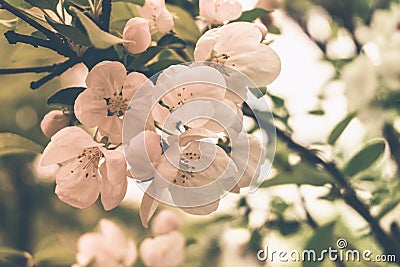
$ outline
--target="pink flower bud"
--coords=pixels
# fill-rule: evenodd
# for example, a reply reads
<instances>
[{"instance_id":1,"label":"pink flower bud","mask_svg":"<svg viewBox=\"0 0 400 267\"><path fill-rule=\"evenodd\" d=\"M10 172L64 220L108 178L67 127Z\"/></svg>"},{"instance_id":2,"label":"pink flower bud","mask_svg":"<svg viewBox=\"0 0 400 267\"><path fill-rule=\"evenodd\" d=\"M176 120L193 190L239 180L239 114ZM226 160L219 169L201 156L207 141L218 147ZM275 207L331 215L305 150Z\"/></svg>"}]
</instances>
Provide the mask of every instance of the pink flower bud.
<instances>
[{"instance_id":1,"label":"pink flower bud","mask_svg":"<svg viewBox=\"0 0 400 267\"><path fill-rule=\"evenodd\" d=\"M176 213L173 212L169 210L162 210L153 220L151 227L152 233L156 235L166 234L179 228L181 224L181 220Z\"/></svg>"},{"instance_id":2,"label":"pink flower bud","mask_svg":"<svg viewBox=\"0 0 400 267\"><path fill-rule=\"evenodd\" d=\"M40 124L42 132L49 138L50 138L56 133L60 130L68 126L70 122L71 117L68 115L64 114L64 112L59 110L52 110L44 116L44 117Z\"/></svg>"},{"instance_id":3,"label":"pink flower bud","mask_svg":"<svg viewBox=\"0 0 400 267\"><path fill-rule=\"evenodd\" d=\"M264 23L258 22L253 23L255 24L262 34L262 40L264 40L268 32L268 31L267 27L263 24Z\"/></svg>"},{"instance_id":4,"label":"pink flower bud","mask_svg":"<svg viewBox=\"0 0 400 267\"><path fill-rule=\"evenodd\" d=\"M127 51L132 54L136 54L144 52L151 44L151 35L148 21L145 19L139 17L135 17L130 19L126 24L123 33L123 39L128 41L132 41L132 43L125 43L124 46Z\"/></svg>"}]
</instances>

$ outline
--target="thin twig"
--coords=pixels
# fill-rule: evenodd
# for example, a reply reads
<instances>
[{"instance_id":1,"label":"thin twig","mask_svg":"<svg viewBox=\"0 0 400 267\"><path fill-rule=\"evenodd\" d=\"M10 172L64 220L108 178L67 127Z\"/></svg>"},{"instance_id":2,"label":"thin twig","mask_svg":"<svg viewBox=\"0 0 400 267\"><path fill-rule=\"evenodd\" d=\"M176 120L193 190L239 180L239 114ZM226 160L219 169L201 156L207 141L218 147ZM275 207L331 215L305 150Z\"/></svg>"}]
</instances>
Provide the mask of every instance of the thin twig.
<instances>
[{"instance_id":1,"label":"thin twig","mask_svg":"<svg viewBox=\"0 0 400 267\"><path fill-rule=\"evenodd\" d=\"M52 31L46 28L39 23L37 22L33 19L29 17L20 10L17 8L11 5L6 1L4 0L0 0L0 9L4 9L8 11L23 20L31 26L41 32L48 38L55 41L59 39L59 37Z\"/></svg>"},{"instance_id":2,"label":"thin twig","mask_svg":"<svg viewBox=\"0 0 400 267\"><path fill-rule=\"evenodd\" d=\"M100 26L104 31L109 32L110 21L112 5L112 1L110 0L103 0L102 3L102 11L100 17Z\"/></svg>"},{"instance_id":3,"label":"thin twig","mask_svg":"<svg viewBox=\"0 0 400 267\"><path fill-rule=\"evenodd\" d=\"M298 190L300 197L301 203L306 216L306 221L309 226L314 229L317 229L319 227L317 223L311 215L307 207L306 202L304 196L301 191L300 186L298 186Z\"/></svg>"},{"instance_id":4,"label":"thin twig","mask_svg":"<svg viewBox=\"0 0 400 267\"><path fill-rule=\"evenodd\" d=\"M31 83L30 88L34 90L37 89L49 81L65 72L66 70L70 68L81 61L80 60L77 56L76 58L71 58L64 62L60 64L49 74L45 76L39 80Z\"/></svg>"},{"instance_id":5,"label":"thin twig","mask_svg":"<svg viewBox=\"0 0 400 267\"><path fill-rule=\"evenodd\" d=\"M58 41L56 42L51 41L38 38L31 36L20 34L12 30L9 30L4 34L9 44L23 43L26 44L30 45L36 48L38 47L42 47L50 49L54 51L63 56L68 57L74 56L76 54L70 49L64 49L64 48Z\"/></svg>"},{"instance_id":6,"label":"thin twig","mask_svg":"<svg viewBox=\"0 0 400 267\"><path fill-rule=\"evenodd\" d=\"M0 69L0 75L8 74L12 74L31 73L36 73L51 72L55 70L58 66L60 64L54 64L52 65L46 66L30 67L20 68L16 68Z\"/></svg>"}]
</instances>

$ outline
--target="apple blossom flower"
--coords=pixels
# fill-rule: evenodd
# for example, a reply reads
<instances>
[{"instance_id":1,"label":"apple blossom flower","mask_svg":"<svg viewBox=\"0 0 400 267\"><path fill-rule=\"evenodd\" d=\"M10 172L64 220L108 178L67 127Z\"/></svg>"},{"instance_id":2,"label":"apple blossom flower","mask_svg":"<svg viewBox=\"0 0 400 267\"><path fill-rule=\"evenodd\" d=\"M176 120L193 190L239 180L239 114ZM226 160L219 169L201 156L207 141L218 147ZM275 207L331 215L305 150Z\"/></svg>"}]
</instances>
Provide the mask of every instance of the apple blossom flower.
<instances>
[{"instance_id":1,"label":"apple blossom flower","mask_svg":"<svg viewBox=\"0 0 400 267\"><path fill-rule=\"evenodd\" d=\"M199 0L199 9L200 17L213 24L223 24L224 22L234 20L240 17L242 13L242 7L240 3L236 0Z\"/></svg>"},{"instance_id":2,"label":"apple blossom flower","mask_svg":"<svg viewBox=\"0 0 400 267\"><path fill-rule=\"evenodd\" d=\"M149 27L149 24L147 20L139 17L135 17L130 19L126 24L123 31L123 39L126 40L132 41L132 43L124 43L124 46L127 51L132 54L136 54L144 52L150 46L151 42L151 35Z\"/></svg>"},{"instance_id":3,"label":"apple blossom flower","mask_svg":"<svg viewBox=\"0 0 400 267\"><path fill-rule=\"evenodd\" d=\"M182 223L182 222L178 215L170 210L165 209L160 212L155 217L152 222L151 229L152 233L156 235L166 234L170 232L178 229Z\"/></svg>"},{"instance_id":4,"label":"apple blossom flower","mask_svg":"<svg viewBox=\"0 0 400 267\"><path fill-rule=\"evenodd\" d=\"M400 33L399 29L400 19L400 4L395 4L393 3L390 9L386 10L378 9L373 13L371 21L370 26L366 26L364 25L357 28L355 32L358 41L362 44L366 44L372 42L383 48L400 45Z\"/></svg>"},{"instance_id":5,"label":"apple blossom flower","mask_svg":"<svg viewBox=\"0 0 400 267\"><path fill-rule=\"evenodd\" d=\"M170 32L173 29L174 25L173 15L167 9L165 4L165 0L146 0L144 7L138 7L137 10L140 16L144 18L149 21L150 30L152 34L156 32L162 33L162 34Z\"/></svg>"},{"instance_id":6,"label":"apple blossom flower","mask_svg":"<svg viewBox=\"0 0 400 267\"><path fill-rule=\"evenodd\" d=\"M114 208L121 202L125 195L127 189L126 164L122 151L108 150L100 143L95 142L90 135L77 126L63 128L54 135L44 151L40 163L41 166L46 166L57 163L63 163L56 175L56 187L55 192L60 200L72 206L83 209L92 205L101 193L101 201L105 210L110 210Z\"/></svg>"},{"instance_id":7,"label":"apple blossom flower","mask_svg":"<svg viewBox=\"0 0 400 267\"><path fill-rule=\"evenodd\" d=\"M209 61L227 66L225 70L228 77L231 73L230 68L234 69L248 76L256 85L261 87L269 84L276 79L280 72L281 66L280 60L276 53L267 45L260 43L262 40L262 34L256 25L246 22L235 22L208 31L199 39L196 45L194 56L196 61Z\"/></svg>"},{"instance_id":8,"label":"apple blossom flower","mask_svg":"<svg viewBox=\"0 0 400 267\"><path fill-rule=\"evenodd\" d=\"M141 244L139 248L140 257L145 265L151 267L174 267L181 266L184 261L184 251L185 241L182 235L175 231L173 231L167 234L157 236L153 238L146 238Z\"/></svg>"},{"instance_id":9,"label":"apple blossom flower","mask_svg":"<svg viewBox=\"0 0 400 267\"><path fill-rule=\"evenodd\" d=\"M262 34L262 39L263 41L268 33L268 30L264 23L263 23L260 21L255 21L254 23L258 28Z\"/></svg>"},{"instance_id":10,"label":"apple blossom flower","mask_svg":"<svg viewBox=\"0 0 400 267\"><path fill-rule=\"evenodd\" d=\"M60 110L53 110L46 114L41 122L40 126L43 133L49 138L51 138L55 133L69 125L71 120L71 115L67 114Z\"/></svg>"},{"instance_id":11,"label":"apple blossom flower","mask_svg":"<svg viewBox=\"0 0 400 267\"><path fill-rule=\"evenodd\" d=\"M134 178L140 177L144 179L154 177L154 178L144 195L141 203L140 214L143 225L147 227L148 222L158 205L158 201L155 196L168 188L175 205L190 214L204 215L215 211L218 207L218 202L220 194L220 181L228 180L235 175L236 169L232 161L222 148L212 143L200 140L206 138L213 137L217 137L214 133L206 129L200 128L190 129L178 136L171 136L168 138L169 146L162 155L162 150L155 150L160 144L161 137L155 133L148 131L133 138L129 146L126 150L127 160L132 167L131 171Z\"/></svg>"},{"instance_id":12,"label":"apple blossom flower","mask_svg":"<svg viewBox=\"0 0 400 267\"><path fill-rule=\"evenodd\" d=\"M108 136L111 143L119 145L122 141L122 132L123 118L128 107L129 102L139 87L148 81L146 76L137 72L126 74L126 70L123 64L119 62L104 61L96 65L89 73L86 82L88 88L78 96L75 102L74 110L76 116L83 125L92 128L98 126L99 132L103 135ZM139 99L139 102L147 101L145 97Z\"/></svg>"},{"instance_id":13,"label":"apple blossom flower","mask_svg":"<svg viewBox=\"0 0 400 267\"><path fill-rule=\"evenodd\" d=\"M135 262L137 258L137 250L134 241L126 237L119 227L113 222L107 219L101 219L98 225L99 231L97 232L90 232L85 234L80 237L77 245L78 247L78 253L76 257L77 262L76 266L87 267L85 266L100 267L119 267L132 266Z\"/></svg>"}]
</instances>

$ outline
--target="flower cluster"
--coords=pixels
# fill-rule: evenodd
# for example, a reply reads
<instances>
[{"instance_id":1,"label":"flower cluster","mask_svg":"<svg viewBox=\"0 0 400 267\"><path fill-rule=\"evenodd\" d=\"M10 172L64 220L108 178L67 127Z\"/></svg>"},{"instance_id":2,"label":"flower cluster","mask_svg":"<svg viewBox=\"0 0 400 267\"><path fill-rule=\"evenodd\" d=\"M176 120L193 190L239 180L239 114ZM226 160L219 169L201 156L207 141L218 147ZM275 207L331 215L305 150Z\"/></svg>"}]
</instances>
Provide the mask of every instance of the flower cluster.
<instances>
[{"instance_id":1,"label":"flower cluster","mask_svg":"<svg viewBox=\"0 0 400 267\"><path fill-rule=\"evenodd\" d=\"M349 107L351 111L359 110L362 115L367 118L373 113L388 105L375 102L386 102L400 91L400 70L399 66L400 56L398 52L400 48L400 32L399 28L400 22L400 5L394 3L389 10L376 10L373 15L370 26L363 25L356 29L356 36L358 40L363 46L363 53L357 57L344 68L342 78L346 86L346 96L349 103ZM372 106L375 107L373 112L369 112Z\"/></svg>"},{"instance_id":2,"label":"flower cluster","mask_svg":"<svg viewBox=\"0 0 400 267\"><path fill-rule=\"evenodd\" d=\"M42 129L51 139L41 158L41 165L61 164L56 176L56 194L63 201L76 208L86 208L92 205L100 195L104 209L109 210L120 204L126 193L128 176L146 185L140 209L141 222L146 227L159 202L165 202L174 205L191 214L208 214L216 210L221 196L229 192L238 193L241 188L250 186L260 173L260 168L265 160L265 148L259 139L247 133L243 124L242 106L248 97L249 89L264 86L275 80L280 71L280 59L269 46L262 43L266 30L251 22L228 22L237 18L242 12L241 6L236 0L200 1L200 12L202 17L215 24L229 23L220 27L208 30L197 42L194 53L195 63L183 65L172 65L150 80L141 72L128 72L124 64L116 61L103 61L93 67L86 77L86 88L78 95L70 112L52 111L43 120ZM126 24L123 34L125 50L131 54L140 54L150 46L154 37L171 31L174 26L174 17L167 9L163 0L148 0L143 7L138 8L139 17L132 18Z\"/></svg>"},{"instance_id":3,"label":"flower cluster","mask_svg":"<svg viewBox=\"0 0 400 267\"><path fill-rule=\"evenodd\" d=\"M77 245L78 252L76 256L76 263L71 267L85 267L89 266L96 267L116 267L131 266L137 261L138 255L137 247L134 240L127 237L117 224L110 220L106 219L101 219L98 224L98 231L86 233L79 238ZM160 267L164 266L173 267L179 266L183 263L185 242L184 237L177 231L182 222L180 218L174 213L168 210L162 210L154 219L152 226L152 233L156 236L153 238L147 238L142 241L139 248L139 255L145 265L151 267L155 266Z\"/></svg>"}]
</instances>

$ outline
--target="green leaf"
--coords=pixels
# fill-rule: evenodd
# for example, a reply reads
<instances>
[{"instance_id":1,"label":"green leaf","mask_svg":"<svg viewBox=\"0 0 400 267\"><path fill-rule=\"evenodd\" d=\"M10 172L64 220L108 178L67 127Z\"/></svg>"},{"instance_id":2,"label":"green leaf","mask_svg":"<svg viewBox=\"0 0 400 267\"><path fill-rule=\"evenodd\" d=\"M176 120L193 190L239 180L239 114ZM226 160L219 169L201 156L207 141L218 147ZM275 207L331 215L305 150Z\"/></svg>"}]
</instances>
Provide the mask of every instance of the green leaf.
<instances>
[{"instance_id":1,"label":"green leaf","mask_svg":"<svg viewBox=\"0 0 400 267\"><path fill-rule=\"evenodd\" d=\"M379 220L380 220L386 215L400 204L400 197L397 197L390 199L384 203L383 203L381 208L380 209L379 213L376 215L376 219Z\"/></svg>"},{"instance_id":2,"label":"green leaf","mask_svg":"<svg viewBox=\"0 0 400 267\"><path fill-rule=\"evenodd\" d=\"M278 108L284 107L285 101L283 98L279 97L268 92L265 93L271 98L271 99L274 105Z\"/></svg>"},{"instance_id":3,"label":"green leaf","mask_svg":"<svg viewBox=\"0 0 400 267\"><path fill-rule=\"evenodd\" d=\"M100 49L106 49L114 45L126 42L128 42L111 34L100 29L96 23L94 22L76 7L72 7L69 9L75 13L84 27L92 44L97 48Z\"/></svg>"},{"instance_id":4,"label":"green leaf","mask_svg":"<svg viewBox=\"0 0 400 267\"><path fill-rule=\"evenodd\" d=\"M27 9L32 8L32 5L27 2L29 1L21 0L7 0L8 3L15 7Z\"/></svg>"},{"instance_id":5,"label":"green leaf","mask_svg":"<svg viewBox=\"0 0 400 267\"><path fill-rule=\"evenodd\" d=\"M83 92L86 89L82 87L70 87L72 88L68 88L62 89L53 95L47 100L47 104L50 105L58 105L69 106L73 107L75 103L75 101L79 94Z\"/></svg>"},{"instance_id":6,"label":"green leaf","mask_svg":"<svg viewBox=\"0 0 400 267\"><path fill-rule=\"evenodd\" d=\"M166 59L168 60L159 61L151 64L146 67L150 70L149 71L148 75L152 76L160 71L165 69L172 65L183 63L183 61L174 59Z\"/></svg>"},{"instance_id":7,"label":"green leaf","mask_svg":"<svg viewBox=\"0 0 400 267\"><path fill-rule=\"evenodd\" d=\"M300 185L305 185L322 186L329 183L330 184L334 183L334 180L328 175L324 172L308 165L303 163L299 163L298 165L292 166L291 171L287 171L278 169L279 172L274 178L264 181L261 185L262 188L283 185L291 184Z\"/></svg>"},{"instance_id":8,"label":"green leaf","mask_svg":"<svg viewBox=\"0 0 400 267\"><path fill-rule=\"evenodd\" d=\"M91 42L86 34L76 27L59 23L54 20L48 16L46 14L45 17L48 23L57 31L61 34L67 37L75 43L88 47L92 46Z\"/></svg>"},{"instance_id":9,"label":"green leaf","mask_svg":"<svg viewBox=\"0 0 400 267\"><path fill-rule=\"evenodd\" d=\"M263 16L266 14L272 12L261 8L254 8L254 9L246 11L244 11L240 17L233 22L239 22L237 21L244 22L251 22L258 18Z\"/></svg>"},{"instance_id":10,"label":"green leaf","mask_svg":"<svg viewBox=\"0 0 400 267\"><path fill-rule=\"evenodd\" d=\"M16 257L31 258L31 256L28 252L17 250L13 248L7 247L0 247L0 259L4 259L10 257Z\"/></svg>"},{"instance_id":11,"label":"green leaf","mask_svg":"<svg viewBox=\"0 0 400 267\"><path fill-rule=\"evenodd\" d=\"M321 251L330 247L334 247L335 238L334 233L335 222L322 226L315 230L313 234L306 244L303 253L304 254L300 256L305 256L305 260L303 262L302 266L308 266L306 267L315 266L324 266L322 262L315 260L321 255Z\"/></svg>"},{"instance_id":12,"label":"green leaf","mask_svg":"<svg viewBox=\"0 0 400 267\"><path fill-rule=\"evenodd\" d=\"M348 176L351 177L357 174L362 171L367 169L377 161L381 156L384 152L385 148L385 142L382 140L378 140L376 141L370 142L365 146L351 158L344 169L344 173Z\"/></svg>"},{"instance_id":13,"label":"green leaf","mask_svg":"<svg viewBox=\"0 0 400 267\"><path fill-rule=\"evenodd\" d=\"M157 45L159 46L168 48L173 49L182 49L186 48L186 42L175 35L173 34L166 34L158 41Z\"/></svg>"},{"instance_id":14,"label":"green leaf","mask_svg":"<svg viewBox=\"0 0 400 267\"><path fill-rule=\"evenodd\" d=\"M25 0L25 1L33 6L38 7L42 9L45 9L56 10L57 5L59 2L59 0Z\"/></svg>"},{"instance_id":15,"label":"green leaf","mask_svg":"<svg viewBox=\"0 0 400 267\"><path fill-rule=\"evenodd\" d=\"M172 13L176 15L177 19L176 17L174 25L174 30L178 35L180 37L189 42L196 43L199 38L200 38L201 34L201 33L192 15L183 9L177 6L171 5L167 5L168 10Z\"/></svg>"},{"instance_id":16,"label":"green leaf","mask_svg":"<svg viewBox=\"0 0 400 267\"><path fill-rule=\"evenodd\" d=\"M136 55L132 57L132 62L128 64L128 69L134 69L134 70L138 69L143 66L151 60L159 53L165 48L157 46L153 46L151 47L150 47L144 52L140 54Z\"/></svg>"},{"instance_id":17,"label":"green leaf","mask_svg":"<svg viewBox=\"0 0 400 267\"><path fill-rule=\"evenodd\" d=\"M111 2L123 2L130 3L142 6L145 4L145 0L114 0Z\"/></svg>"},{"instance_id":18,"label":"green leaf","mask_svg":"<svg viewBox=\"0 0 400 267\"><path fill-rule=\"evenodd\" d=\"M188 247L189 246L197 243L197 240L194 238L188 238L185 243L185 246Z\"/></svg>"},{"instance_id":19,"label":"green leaf","mask_svg":"<svg viewBox=\"0 0 400 267\"><path fill-rule=\"evenodd\" d=\"M352 120L356 115L356 113L354 112L347 115L347 116L336 125L330 134L328 138L328 144L333 145L334 145L339 138L345 130Z\"/></svg>"},{"instance_id":20,"label":"green leaf","mask_svg":"<svg viewBox=\"0 0 400 267\"><path fill-rule=\"evenodd\" d=\"M0 133L0 156L15 154L26 153L40 153L43 151L43 147L40 145L24 137L11 133Z\"/></svg>"},{"instance_id":21,"label":"green leaf","mask_svg":"<svg viewBox=\"0 0 400 267\"><path fill-rule=\"evenodd\" d=\"M273 34L277 34L277 35L281 34L281 32L280 28L276 27L278 26L273 25L269 25L268 28L268 32Z\"/></svg>"}]
</instances>

